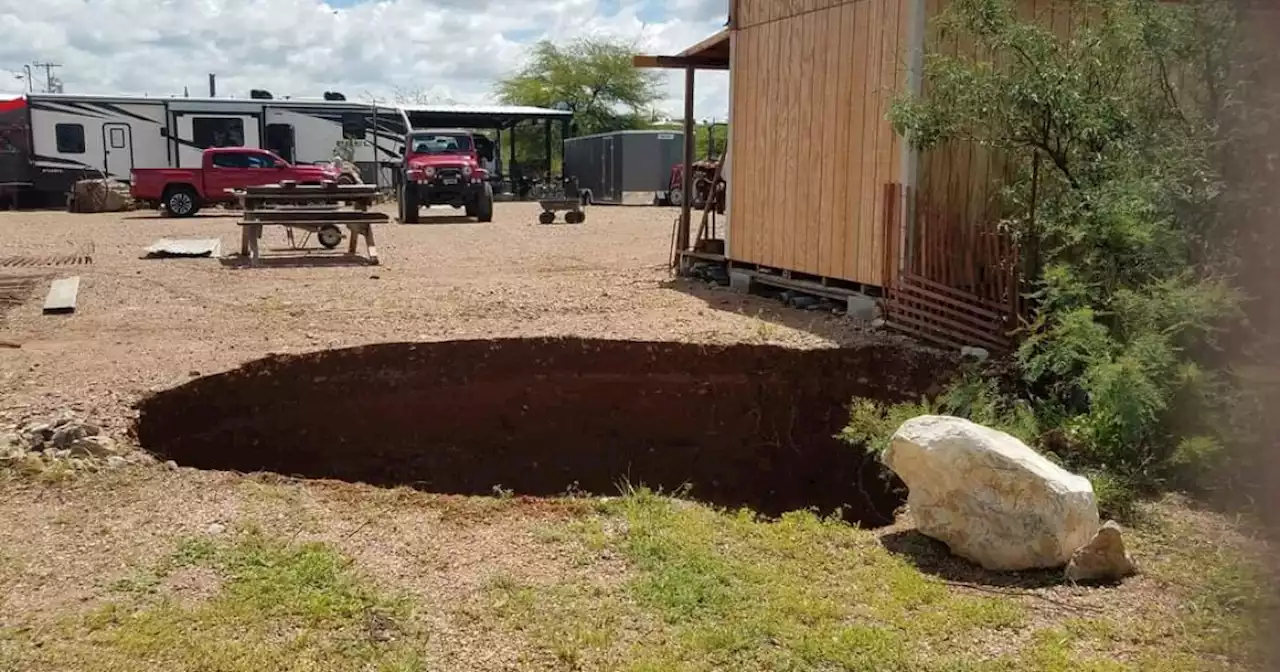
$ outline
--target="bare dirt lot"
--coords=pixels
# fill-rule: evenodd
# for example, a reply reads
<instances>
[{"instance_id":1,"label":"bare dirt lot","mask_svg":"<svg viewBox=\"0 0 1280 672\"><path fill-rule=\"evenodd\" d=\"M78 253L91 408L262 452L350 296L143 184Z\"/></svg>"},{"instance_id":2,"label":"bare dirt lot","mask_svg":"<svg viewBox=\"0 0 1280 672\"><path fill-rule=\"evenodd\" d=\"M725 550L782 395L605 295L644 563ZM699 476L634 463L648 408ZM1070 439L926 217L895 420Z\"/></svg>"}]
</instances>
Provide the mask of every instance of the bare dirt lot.
<instances>
[{"instance_id":1,"label":"bare dirt lot","mask_svg":"<svg viewBox=\"0 0 1280 672\"><path fill-rule=\"evenodd\" d=\"M575 670L851 669L896 671L1241 670L1253 662L1261 545L1244 526L1176 499L1152 504L1127 538L1143 572L1114 587L1071 586L1056 572L993 575L956 560L903 519L874 531L858 527L889 522L898 500L864 452L835 440L851 394L896 399L926 393L954 359L860 329L847 319L669 278L671 209L592 208L585 225L538 226L533 204L498 204L493 224L461 223L452 218L377 229L381 266L318 261L246 268L212 259L142 259L142 249L159 238L220 238L225 252L239 247L235 214L168 220L147 212L80 216L50 212L0 213L1 257L43 261L92 251L90 264L0 266L0 311L9 279L34 276L32 292L0 318L0 361L0 427L69 410L175 464L121 457L0 460L0 672L122 671ZM70 275L83 279L74 315L42 315L41 301L51 279ZM692 482L691 498L656 497L645 485L677 486ZM286 244L280 229L266 233L267 249Z\"/></svg>"},{"instance_id":2,"label":"bare dirt lot","mask_svg":"<svg viewBox=\"0 0 1280 672\"><path fill-rule=\"evenodd\" d=\"M161 238L221 237L224 253L239 247L237 216L220 211L186 220L162 218L151 212L76 215L58 212L0 212L0 236L5 242L2 256L71 254L92 245L92 265L62 267L0 268L0 278L36 274L42 278L31 298L0 319L0 339L22 344L20 349L0 349L1 413L73 407L96 417L117 417L140 393L230 368L270 353L293 353L372 343L524 336L576 335L607 338L715 343L750 341L810 347L857 341L866 337L846 320L820 314L784 310L774 302L705 289L695 282L669 287L667 264L673 208L592 208L586 224L538 226L536 204L499 203L492 224L458 222L449 208L427 210L421 225L393 224L376 229L381 266L341 265L318 259L315 264L242 269L211 259L142 259L142 248ZM71 316L42 316L40 303L52 277L81 276L78 310ZM284 230L277 227L264 233L265 248L286 248Z\"/></svg>"}]
</instances>

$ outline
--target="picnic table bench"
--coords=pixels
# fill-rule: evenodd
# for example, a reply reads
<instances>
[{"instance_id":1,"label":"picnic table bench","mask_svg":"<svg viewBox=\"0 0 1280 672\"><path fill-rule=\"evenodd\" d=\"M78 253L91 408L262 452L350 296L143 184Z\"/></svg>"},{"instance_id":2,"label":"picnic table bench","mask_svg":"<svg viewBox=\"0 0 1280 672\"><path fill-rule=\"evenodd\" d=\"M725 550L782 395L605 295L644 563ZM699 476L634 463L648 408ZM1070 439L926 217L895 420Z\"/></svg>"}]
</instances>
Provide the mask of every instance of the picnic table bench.
<instances>
[{"instance_id":1,"label":"picnic table bench","mask_svg":"<svg viewBox=\"0 0 1280 672\"><path fill-rule=\"evenodd\" d=\"M346 185L328 182L317 185L301 185L291 182L277 184L254 186L230 191L238 198L244 214L241 220L241 255L249 258L250 265L256 265L260 257L259 242L264 226L274 225L285 226L290 246L298 248L293 231L299 229L315 235L322 246L333 250L341 241L342 234L338 226L345 226L350 232L348 255L357 255L359 237L364 237L368 262L378 264L372 224L389 222L389 217L384 213L370 212L369 207L375 203L378 193L376 185Z\"/></svg>"}]
</instances>

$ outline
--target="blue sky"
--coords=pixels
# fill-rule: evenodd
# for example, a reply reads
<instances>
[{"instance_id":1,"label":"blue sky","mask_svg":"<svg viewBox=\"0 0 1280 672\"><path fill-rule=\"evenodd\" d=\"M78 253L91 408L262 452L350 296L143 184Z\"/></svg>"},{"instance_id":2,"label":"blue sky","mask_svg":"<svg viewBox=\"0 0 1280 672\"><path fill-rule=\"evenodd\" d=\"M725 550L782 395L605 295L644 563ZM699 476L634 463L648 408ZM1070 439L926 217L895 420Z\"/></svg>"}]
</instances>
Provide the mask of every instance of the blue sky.
<instances>
[{"instance_id":1,"label":"blue sky","mask_svg":"<svg viewBox=\"0 0 1280 672\"><path fill-rule=\"evenodd\" d=\"M567 40L583 36L606 35L633 40L648 53L670 53L693 44L721 28L729 0L523 0L515 5L508 0L40 0L0 0L0 93L20 93L26 83L3 72L22 73L22 64L47 59L64 65L58 72L67 92L166 95L204 92L209 71L217 73L221 95L246 95L250 88L264 88L279 96L314 97L327 90L340 90L350 98L371 97L386 101L405 97L466 103L490 102L493 82L518 68L530 43L540 39ZM727 112L727 76L723 73L699 74L697 116L723 118ZM681 111L681 89L673 73L661 108L674 115Z\"/></svg>"}]
</instances>

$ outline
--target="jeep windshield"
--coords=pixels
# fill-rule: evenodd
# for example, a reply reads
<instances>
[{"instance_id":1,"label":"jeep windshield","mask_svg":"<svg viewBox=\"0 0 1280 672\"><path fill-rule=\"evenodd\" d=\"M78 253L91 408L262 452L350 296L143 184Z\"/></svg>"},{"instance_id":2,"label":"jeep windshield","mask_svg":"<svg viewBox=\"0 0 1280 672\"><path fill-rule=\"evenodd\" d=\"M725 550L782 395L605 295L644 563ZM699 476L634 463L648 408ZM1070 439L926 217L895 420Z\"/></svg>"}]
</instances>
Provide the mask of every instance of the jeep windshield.
<instances>
[{"instance_id":1,"label":"jeep windshield","mask_svg":"<svg viewBox=\"0 0 1280 672\"><path fill-rule=\"evenodd\" d=\"M472 141L470 136L464 134L444 133L416 133L410 135L408 144L412 153L417 154L439 155L452 154L462 154L469 153L472 149Z\"/></svg>"}]
</instances>

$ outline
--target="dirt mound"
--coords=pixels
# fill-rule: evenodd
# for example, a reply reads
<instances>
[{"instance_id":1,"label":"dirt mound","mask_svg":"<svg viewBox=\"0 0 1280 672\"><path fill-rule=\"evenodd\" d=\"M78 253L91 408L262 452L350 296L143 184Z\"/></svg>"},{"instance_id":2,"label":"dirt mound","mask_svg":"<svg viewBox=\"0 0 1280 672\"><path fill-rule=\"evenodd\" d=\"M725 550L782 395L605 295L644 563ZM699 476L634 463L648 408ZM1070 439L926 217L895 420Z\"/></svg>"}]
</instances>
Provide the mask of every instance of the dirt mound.
<instances>
[{"instance_id":1,"label":"dirt mound","mask_svg":"<svg viewBox=\"0 0 1280 672\"><path fill-rule=\"evenodd\" d=\"M810 506L826 511L845 506L847 518L869 524L885 524L898 501L867 456L833 438L846 422L848 400L856 395L894 401L918 396L954 366L949 358L887 346L807 351L756 345L706 346L675 343L571 339L508 339L377 345L260 360L233 371L196 380L142 400L136 432L142 446L164 458L197 468L262 471L381 484L405 484L436 492L489 495L497 485L523 495L555 495L571 487L612 495L622 480L670 490L690 483L692 497L726 506L747 506L766 515Z\"/></svg>"}]
</instances>

